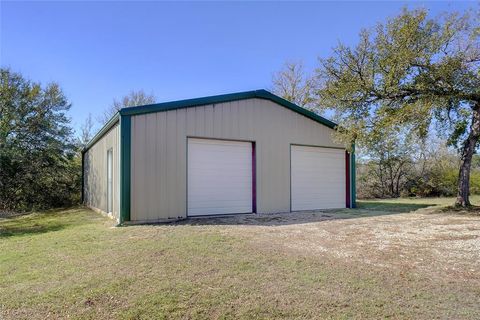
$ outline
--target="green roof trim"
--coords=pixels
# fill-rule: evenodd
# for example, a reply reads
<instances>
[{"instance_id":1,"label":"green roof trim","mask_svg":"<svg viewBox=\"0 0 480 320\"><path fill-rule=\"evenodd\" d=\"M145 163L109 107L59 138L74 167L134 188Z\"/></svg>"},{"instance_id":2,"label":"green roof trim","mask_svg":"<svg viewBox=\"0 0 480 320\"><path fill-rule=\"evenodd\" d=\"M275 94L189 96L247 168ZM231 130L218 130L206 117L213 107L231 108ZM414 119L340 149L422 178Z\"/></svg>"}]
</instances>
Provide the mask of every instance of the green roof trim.
<instances>
[{"instance_id":1,"label":"green roof trim","mask_svg":"<svg viewBox=\"0 0 480 320\"><path fill-rule=\"evenodd\" d=\"M112 117L92 139L81 152L85 152L94 144L119 121L120 115L125 116L139 115L144 114L200 106L255 98L269 100L322 124L330 128L335 129L337 124L306 109L284 99L263 89L258 90L211 96L191 99L167 102L147 105L123 108Z\"/></svg>"},{"instance_id":2,"label":"green roof trim","mask_svg":"<svg viewBox=\"0 0 480 320\"><path fill-rule=\"evenodd\" d=\"M120 115L118 112L97 132L97 133L88 143L81 152L84 153L96 143L99 139L103 137L103 135L107 133L114 125L118 123Z\"/></svg>"},{"instance_id":3,"label":"green roof trim","mask_svg":"<svg viewBox=\"0 0 480 320\"><path fill-rule=\"evenodd\" d=\"M172 110L191 107L208 105L255 98L269 100L289 109L293 111L301 114L332 129L336 128L337 124L310 111L303 108L265 90L257 90L253 91L250 91L228 94L191 99L168 102L134 107L123 108L119 111L121 115L135 115Z\"/></svg>"},{"instance_id":4,"label":"green roof trim","mask_svg":"<svg viewBox=\"0 0 480 320\"><path fill-rule=\"evenodd\" d=\"M352 144L352 149L350 153L350 174L351 184L350 182L351 191L350 196L351 194L351 208L356 208L356 170L355 143Z\"/></svg>"}]
</instances>

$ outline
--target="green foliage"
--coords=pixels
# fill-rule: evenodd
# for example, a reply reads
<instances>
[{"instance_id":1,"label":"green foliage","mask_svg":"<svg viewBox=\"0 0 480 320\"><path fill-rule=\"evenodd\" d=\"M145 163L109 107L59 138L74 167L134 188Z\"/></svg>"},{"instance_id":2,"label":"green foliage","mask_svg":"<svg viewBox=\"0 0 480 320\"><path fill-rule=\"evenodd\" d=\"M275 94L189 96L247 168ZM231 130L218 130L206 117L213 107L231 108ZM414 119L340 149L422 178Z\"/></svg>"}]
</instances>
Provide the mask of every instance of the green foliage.
<instances>
[{"instance_id":1,"label":"green foliage","mask_svg":"<svg viewBox=\"0 0 480 320\"><path fill-rule=\"evenodd\" d=\"M407 185L403 195L410 196L428 197L449 196L455 196L457 192L458 168L452 168L445 168L441 170L437 167L435 171L430 172L430 175L426 177L412 177L412 178ZM470 181L470 194L480 194L480 170L475 170L471 172Z\"/></svg>"},{"instance_id":2,"label":"green foliage","mask_svg":"<svg viewBox=\"0 0 480 320\"><path fill-rule=\"evenodd\" d=\"M456 195L460 160L456 152L451 148L447 148L443 142L428 140L423 143L416 143L401 136L392 135L383 139L387 142L379 142L377 146L362 149L357 171L357 195L361 198L391 198L404 196L413 197L434 197L445 196L450 197ZM480 194L480 155L474 155L470 180L470 194Z\"/></svg>"},{"instance_id":3,"label":"green foliage","mask_svg":"<svg viewBox=\"0 0 480 320\"><path fill-rule=\"evenodd\" d=\"M458 173L459 160L454 154L437 154L434 158L430 159L430 166L421 174L418 173L412 176L407 186L406 195L413 196L427 197L436 196L455 196L457 192ZM470 194L480 194L480 168L473 166L470 177Z\"/></svg>"},{"instance_id":4,"label":"green foliage","mask_svg":"<svg viewBox=\"0 0 480 320\"><path fill-rule=\"evenodd\" d=\"M456 204L460 206L468 206L470 166L472 158L480 138L480 17L479 12L468 12L463 15L452 13L432 19L424 8L411 11L404 9L399 15L377 25L374 29L361 31L358 45L351 47L341 44L336 47L332 56L326 59L321 59L317 73L321 86L318 91L321 105L334 110L336 119L344 130L339 130L338 137L348 145L355 141L359 144L365 143L372 136L381 136L386 132L403 127L424 140L435 125L439 136L447 139L449 145L457 147L461 152L458 180L458 195Z\"/></svg>"},{"instance_id":5,"label":"green foliage","mask_svg":"<svg viewBox=\"0 0 480 320\"><path fill-rule=\"evenodd\" d=\"M364 159L363 164L360 168L357 178L360 189L359 196L368 198L375 197L383 198L386 197L399 197L408 178L408 174L412 171L414 160L411 155L414 153L415 145L407 132L401 132L391 131L389 132L384 132L384 135L371 135L367 141L362 145L361 151Z\"/></svg>"},{"instance_id":6,"label":"green foliage","mask_svg":"<svg viewBox=\"0 0 480 320\"><path fill-rule=\"evenodd\" d=\"M43 87L39 84L27 80L17 73L1 68L0 73L0 202L0 209L19 210L28 210L40 208L47 208L72 204L79 201L81 163L72 136L72 132L66 112L70 107L69 103L58 85L53 83Z\"/></svg>"},{"instance_id":7,"label":"green foliage","mask_svg":"<svg viewBox=\"0 0 480 320\"><path fill-rule=\"evenodd\" d=\"M458 169L458 161L451 161L452 159L440 159L438 161L442 162L447 161L447 164L439 164L432 160L432 166L423 172L421 173L413 171L405 187L404 195L409 196L431 197L434 196L454 196L457 191Z\"/></svg>"},{"instance_id":8,"label":"green foliage","mask_svg":"<svg viewBox=\"0 0 480 320\"><path fill-rule=\"evenodd\" d=\"M420 136L426 136L432 123L439 124L441 134L449 135L451 144L457 144L468 132L468 123L472 114L472 108L480 103L480 79L479 66L480 58L478 14L468 13L464 15L454 14L446 15L436 19L429 19L425 9L409 11L405 9L400 15L389 20L384 24L379 24L372 30L363 30L360 35L360 41L354 48L341 44L335 48L332 57L322 60L317 73L323 84L318 92L321 104L336 111L336 117L350 130L342 132L342 138L349 143L353 140L367 139L370 134L397 126L407 125Z\"/></svg>"}]
</instances>

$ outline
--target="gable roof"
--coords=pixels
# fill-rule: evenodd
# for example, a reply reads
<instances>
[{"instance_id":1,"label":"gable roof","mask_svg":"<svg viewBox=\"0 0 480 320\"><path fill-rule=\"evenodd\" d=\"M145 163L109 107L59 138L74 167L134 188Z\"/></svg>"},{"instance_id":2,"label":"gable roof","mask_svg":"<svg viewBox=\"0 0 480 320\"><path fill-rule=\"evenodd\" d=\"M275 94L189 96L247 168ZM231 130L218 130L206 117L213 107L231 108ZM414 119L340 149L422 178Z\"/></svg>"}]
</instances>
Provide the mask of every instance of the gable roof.
<instances>
[{"instance_id":1,"label":"gable roof","mask_svg":"<svg viewBox=\"0 0 480 320\"><path fill-rule=\"evenodd\" d=\"M118 113L114 115L86 146L83 152L87 150L118 122L119 116L127 116L144 114L192 107L215 104L255 98L269 100L315 121L330 128L335 129L337 124L306 109L299 106L265 90L261 89L262 90L257 90L212 96L153 104L131 107L127 107L120 109Z\"/></svg>"},{"instance_id":2,"label":"gable roof","mask_svg":"<svg viewBox=\"0 0 480 320\"><path fill-rule=\"evenodd\" d=\"M269 100L298 113L299 113L330 128L336 128L337 124L318 115L306 109L301 107L267 91L262 89L263 90L258 90L227 94L206 97L191 99L160 103L134 107L121 108L120 113L122 115L134 115L178 109L206 105L222 103L240 100L256 98Z\"/></svg>"}]
</instances>

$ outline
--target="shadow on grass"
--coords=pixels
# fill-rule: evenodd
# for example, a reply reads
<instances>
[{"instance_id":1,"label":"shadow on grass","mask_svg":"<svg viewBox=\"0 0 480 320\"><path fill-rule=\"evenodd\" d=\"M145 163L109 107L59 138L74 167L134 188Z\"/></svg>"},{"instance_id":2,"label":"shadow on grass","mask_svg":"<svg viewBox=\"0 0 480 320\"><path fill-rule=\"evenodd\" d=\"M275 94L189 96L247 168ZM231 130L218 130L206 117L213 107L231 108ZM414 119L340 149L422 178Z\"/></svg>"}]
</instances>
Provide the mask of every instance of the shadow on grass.
<instances>
[{"instance_id":1,"label":"shadow on grass","mask_svg":"<svg viewBox=\"0 0 480 320\"><path fill-rule=\"evenodd\" d=\"M454 212L455 214L464 215L476 216L480 216L480 206L472 205L472 206L464 208L465 207L448 206L444 207L439 210L440 213L444 213L448 212L449 213Z\"/></svg>"},{"instance_id":2,"label":"shadow on grass","mask_svg":"<svg viewBox=\"0 0 480 320\"><path fill-rule=\"evenodd\" d=\"M36 224L26 226L0 226L0 238L6 238L16 236L20 236L38 234L61 230L65 228L65 225L61 224L50 224L46 225Z\"/></svg>"},{"instance_id":3,"label":"shadow on grass","mask_svg":"<svg viewBox=\"0 0 480 320\"><path fill-rule=\"evenodd\" d=\"M21 214L23 215L11 216L0 220L0 238L6 238L18 236L32 235L58 231L74 225L75 220L79 220L74 214L81 212L81 209L71 209L67 210L63 209L55 209L40 213Z\"/></svg>"},{"instance_id":4,"label":"shadow on grass","mask_svg":"<svg viewBox=\"0 0 480 320\"><path fill-rule=\"evenodd\" d=\"M366 210L371 211L373 216L377 212L383 212L385 214L405 213L415 211L419 209L435 206L437 204L429 204L407 203L397 203L378 201L362 201L357 203L357 208L355 209Z\"/></svg>"},{"instance_id":5,"label":"shadow on grass","mask_svg":"<svg viewBox=\"0 0 480 320\"><path fill-rule=\"evenodd\" d=\"M173 223L173 225L244 225L275 226L304 224L337 219L350 219L371 217L398 214L412 212L424 208L434 206L437 204L396 203L376 201L363 201L358 203L357 208L353 209L337 209L310 211L304 211L287 213L269 214L243 214L233 215L215 216L193 217L188 219Z\"/></svg>"}]
</instances>

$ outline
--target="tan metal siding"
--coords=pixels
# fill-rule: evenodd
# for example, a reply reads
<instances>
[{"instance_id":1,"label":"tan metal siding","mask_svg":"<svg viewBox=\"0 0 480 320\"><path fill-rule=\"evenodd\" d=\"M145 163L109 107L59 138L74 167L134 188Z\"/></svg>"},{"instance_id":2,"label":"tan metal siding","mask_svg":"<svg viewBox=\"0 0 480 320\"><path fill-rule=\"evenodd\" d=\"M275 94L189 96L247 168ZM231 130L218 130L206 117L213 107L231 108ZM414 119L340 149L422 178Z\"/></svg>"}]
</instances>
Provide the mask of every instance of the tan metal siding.
<instances>
[{"instance_id":1,"label":"tan metal siding","mask_svg":"<svg viewBox=\"0 0 480 320\"><path fill-rule=\"evenodd\" d=\"M182 217L186 215L187 187L187 137L196 137L256 141L257 198L257 212L285 212L290 210L290 144L300 144L344 148L332 140L332 129L268 100L258 99L250 99L225 103L132 116L132 197L131 220L153 220Z\"/></svg>"},{"instance_id":2,"label":"tan metal siding","mask_svg":"<svg viewBox=\"0 0 480 320\"><path fill-rule=\"evenodd\" d=\"M111 147L113 150L113 215L118 221L119 215L119 129L119 125L117 124L92 146L84 155L84 201L86 205L106 213L107 209L107 152Z\"/></svg>"}]
</instances>

